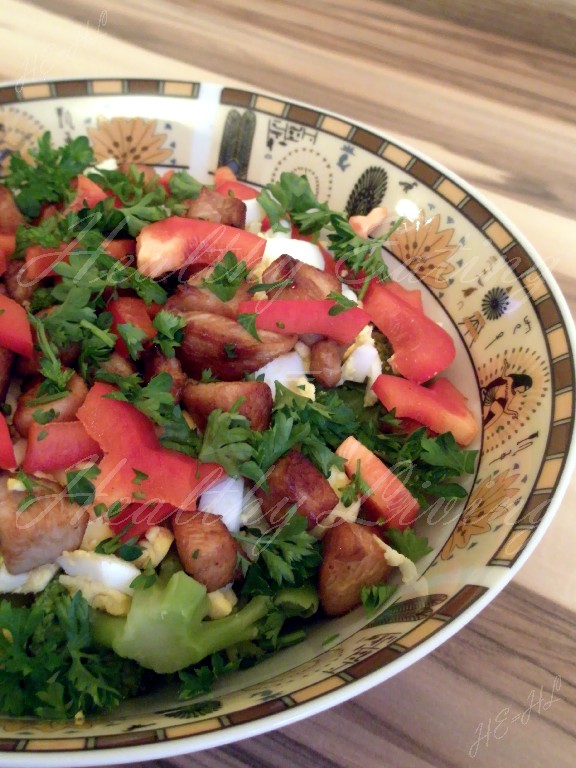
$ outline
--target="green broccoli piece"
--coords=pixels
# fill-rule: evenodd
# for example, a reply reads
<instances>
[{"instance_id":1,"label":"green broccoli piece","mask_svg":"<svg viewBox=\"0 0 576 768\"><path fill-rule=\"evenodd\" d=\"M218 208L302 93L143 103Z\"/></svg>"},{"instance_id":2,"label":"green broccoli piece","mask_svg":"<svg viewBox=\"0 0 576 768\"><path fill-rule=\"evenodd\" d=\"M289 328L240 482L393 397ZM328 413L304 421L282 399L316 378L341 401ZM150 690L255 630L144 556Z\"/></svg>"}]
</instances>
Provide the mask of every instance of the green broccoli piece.
<instances>
[{"instance_id":1,"label":"green broccoli piece","mask_svg":"<svg viewBox=\"0 0 576 768\"><path fill-rule=\"evenodd\" d=\"M112 648L119 656L134 660L144 667L163 674L176 672L201 661L212 654L242 642L254 640L258 637L260 630L258 623L268 615L272 605L270 597L261 595L255 597L240 610L225 618L214 620L206 620L209 604L205 587L182 571L171 573L165 569L154 585L147 589L135 591L130 609L126 617L114 617L101 612L94 612L92 618L92 630L94 639L103 645Z\"/></svg>"}]
</instances>

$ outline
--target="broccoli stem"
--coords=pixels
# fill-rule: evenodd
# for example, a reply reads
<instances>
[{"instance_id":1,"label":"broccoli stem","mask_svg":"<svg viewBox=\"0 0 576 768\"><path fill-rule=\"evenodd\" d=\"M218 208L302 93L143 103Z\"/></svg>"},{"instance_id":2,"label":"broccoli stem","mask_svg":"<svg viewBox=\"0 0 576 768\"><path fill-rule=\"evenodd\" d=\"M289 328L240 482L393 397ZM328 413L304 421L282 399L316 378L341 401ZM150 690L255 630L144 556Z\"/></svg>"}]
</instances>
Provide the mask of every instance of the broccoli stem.
<instances>
[{"instance_id":1,"label":"broccoli stem","mask_svg":"<svg viewBox=\"0 0 576 768\"><path fill-rule=\"evenodd\" d=\"M181 571L165 579L160 578L150 589L136 591L127 617L114 617L95 611L92 615L92 630L95 641L113 649L119 656L137 661L141 666L162 674L175 672L198 662L210 655L237 643L256 639L259 631L258 622L266 616L271 606L271 598L264 596L256 596L241 610L223 619L207 620L208 604L205 587Z\"/></svg>"}]
</instances>

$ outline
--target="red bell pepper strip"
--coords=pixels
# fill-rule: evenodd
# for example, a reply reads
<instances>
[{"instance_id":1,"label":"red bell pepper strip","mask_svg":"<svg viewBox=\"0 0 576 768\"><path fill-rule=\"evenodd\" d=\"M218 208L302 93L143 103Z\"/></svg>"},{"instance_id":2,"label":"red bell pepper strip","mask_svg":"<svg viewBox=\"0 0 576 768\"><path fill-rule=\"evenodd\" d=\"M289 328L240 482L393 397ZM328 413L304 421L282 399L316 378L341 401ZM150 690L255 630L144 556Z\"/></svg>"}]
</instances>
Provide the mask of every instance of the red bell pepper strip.
<instances>
[{"instance_id":1,"label":"red bell pepper strip","mask_svg":"<svg viewBox=\"0 0 576 768\"><path fill-rule=\"evenodd\" d=\"M166 503L180 509L195 511L198 497L206 490L224 477L224 469L216 464L201 463L186 455L160 446L155 449L143 449L126 456L116 452L106 454L99 464L101 473L95 482L96 492L96 502L109 505L118 500L124 504L133 502Z\"/></svg>"},{"instance_id":2,"label":"red bell pepper strip","mask_svg":"<svg viewBox=\"0 0 576 768\"><path fill-rule=\"evenodd\" d=\"M11 439L8 426L4 415L0 413L0 469L12 470L16 468L17 464Z\"/></svg>"},{"instance_id":3,"label":"red bell pepper strip","mask_svg":"<svg viewBox=\"0 0 576 768\"><path fill-rule=\"evenodd\" d=\"M394 371L419 384L428 380L446 368L453 362L455 355L455 345L450 335L436 323L396 295L394 291L389 289L388 285L372 279L363 302L364 308L376 326L389 340L392 345L394 352L389 361Z\"/></svg>"},{"instance_id":4,"label":"red bell pepper strip","mask_svg":"<svg viewBox=\"0 0 576 768\"><path fill-rule=\"evenodd\" d=\"M413 524L419 508L419 504L397 476L374 454L354 437L350 436L337 448L336 453L346 460L345 471L350 479L357 471L359 461L359 469L362 480L370 487L371 493L362 499L362 505L370 521L401 529Z\"/></svg>"},{"instance_id":5,"label":"red bell pepper strip","mask_svg":"<svg viewBox=\"0 0 576 768\"><path fill-rule=\"evenodd\" d=\"M417 289L406 289L401 283L394 281L388 281L386 285L387 290L406 302L420 313L423 313L422 293Z\"/></svg>"},{"instance_id":6,"label":"red bell pepper strip","mask_svg":"<svg viewBox=\"0 0 576 768\"><path fill-rule=\"evenodd\" d=\"M451 432L459 445L468 446L480 431L478 421L466 405L467 399L446 378L439 378L426 387L396 376L382 374L377 378L372 387L373 391L388 410L395 409L396 416L413 419L437 433Z\"/></svg>"},{"instance_id":7,"label":"red bell pepper strip","mask_svg":"<svg viewBox=\"0 0 576 768\"><path fill-rule=\"evenodd\" d=\"M79 175L73 183L76 189L76 195L72 202L66 208L64 213L79 211L83 208L92 208L100 202L104 200L109 196L101 187L84 175Z\"/></svg>"},{"instance_id":8,"label":"red bell pepper strip","mask_svg":"<svg viewBox=\"0 0 576 768\"><path fill-rule=\"evenodd\" d=\"M118 514L109 518L108 522L110 527L115 534L122 534L120 538L123 542L132 537L139 537L147 531L152 526L161 524L169 518L177 509L173 506L165 503L149 504L145 502L128 504Z\"/></svg>"},{"instance_id":9,"label":"red bell pepper strip","mask_svg":"<svg viewBox=\"0 0 576 768\"><path fill-rule=\"evenodd\" d=\"M8 234L0 233L0 249L3 250L8 257L12 256L15 251L16 243L16 239L14 234Z\"/></svg>"},{"instance_id":10,"label":"red bell pepper strip","mask_svg":"<svg viewBox=\"0 0 576 768\"><path fill-rule=\"evenodd\" d=\"M0 346L15 352L29 358L33 356L33 343L30 325L24 308L14 300L4 295L0 294Z\"/></svg>"},{"instance_id":11,"label":"red bell pepper strip","mask_svg":"<svg viewBox=\"0 0 576 768\"><path fill-rule=\"evenodd\" d=\"M232 251L239 261L244 261L250 269L261 261L266 245L266 240L247 231L219 223L173 216L163 220L151 223L143 228L137 238L136 252L138 269L145 275L153 278L194 265L199 266L210 265L221 260L228 251Z\"/></svg>"},{"instance_id":12,"label":"red bell pepper strip","mask_svg":"<svg viewBox=\"0 0 576 768\"><path fill-rule=\"evenodd\" d=\"M239 302L239 314L256 314L256 330L274 331L281 334L298 334L317 333L343 344L351 344L361 330L370 322L370 316L362 309L357 306L335 315L330 315L329 310L337 304L331 300L256 300Z\"/></svg>"},{"instance_id":13,"label":"red bell pepper strip","mask_svg":"<svg viewBox=\"0 0 576 768\"><path fill-rule=\"evenodd\" d=\"M131 404L111 399L105 396L116 390L108 384L97 382L90 390L77 415L89 435L99 444L105 455L100 464L101 473L95 483L97 490L97 501L109 505L118 500L128 503L135 501L159 501L184 509L195 509L196 500L203 490L222 479L224 471L218 464L204 463L178 452L164 448L159 442L152 422ZM136 469L145 476L137 476Z\"/></svg>"},{"instance_id":14,"label":"red bell pepper strip","mask_svg":"<svg viewBox=\"0 0 576 768\"><path fill-rule=\"evenodd\" d=\"M146 335L143 341L149 341L156 335L157 331L153 325L145 303L141 298L126 296L110 301L107 306L113 317L112 332L118 334L118 325L126 324L130 324L136 327ZM130 357L126 344L122 338L118 338L115 347L116 352L126 358Z\"/></svg>"},{"instance_id":15,"label":"red bell pepper strip","mask_svg":"<svg viewBox=\"0 0 576 768\"><path fill-rule=\"evenodd\" d=\"M56 470L69 468L81 461L89 459L96 461L102 454L99 444L88 435L80 420L69 422L53 422L43 425L33 422L29 428L27 446L23 464L24 472L34 472L38 471L49 472Z\"/></svg>"},{"instance_id":16,"label":"red bell pepper strip","mask_svg":"<svg viewBox=\"0 0 576 768\"><path fill-rule=\"evenodd\" d=\"M259 191L256 189L238 181L229 180L215 186L215 191L226 196L232 196L243 201L254 199L259 196Z\"/></svg>"},{"instance_id":17,"label":"red bell pepper strip","mask_svg":"<svg viewBox=\"0 0 576 768\"><path fill-rule=\"evenodd\" d=\"M158 442L152 422L142 413L129 403L111 399L104 396L116 391L110 384L98 382L93 385L76 415L83 425L86 431L100 446L105 453L113 451L121 455L130 455L140 450L158 448Z\"/></svg>"}]
</instances>

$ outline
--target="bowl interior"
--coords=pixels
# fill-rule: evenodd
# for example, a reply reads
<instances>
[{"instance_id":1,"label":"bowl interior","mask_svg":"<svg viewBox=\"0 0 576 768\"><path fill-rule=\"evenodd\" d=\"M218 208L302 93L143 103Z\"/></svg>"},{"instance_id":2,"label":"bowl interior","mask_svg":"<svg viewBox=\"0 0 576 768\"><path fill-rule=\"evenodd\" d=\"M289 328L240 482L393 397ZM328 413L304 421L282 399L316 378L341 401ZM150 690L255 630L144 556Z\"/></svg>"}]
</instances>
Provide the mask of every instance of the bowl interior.
<instances>
[{"instance_id":1,"label":"bowl interior","mask_svg":"<svg viewBox=\"0 0 576 768\"><path fill-rule=\"evenodd\" d=\"M277 179L283 170L306 174L317 197L350 214L364 213L380 203L412 222L407 231L394 238L385 257L394 276L423 290L426 311L450 330L459 352L447 375L465 392L483 425L477 470L466 503L432 505L418 522L435 549L419 566L419 580L399 587L392 604L369 622L361 610L314 628L306 642L219 685L212 694L191 702L181 702L170 689L128 704L116 712L78 725L2 719L0 764L58 765L65 750L68 764L102 763L102 750L115 748L114 761L173 754L225 743L325 708L390 677L448 638L500 590L531 551L550 520L567 462L574 417L574 368L570 342L570 320L553 281L521 236L460 179L382 134L338 116L262 94L207 84L145 80L84 80L0 87L0 159L4 164L12 150L28 151L46 129L57 143L87 133L99 160L109 157L165 168L186 169L208 183L216 166L231 163L239 178L258 186Z\"/></svg>"}]
</instances>

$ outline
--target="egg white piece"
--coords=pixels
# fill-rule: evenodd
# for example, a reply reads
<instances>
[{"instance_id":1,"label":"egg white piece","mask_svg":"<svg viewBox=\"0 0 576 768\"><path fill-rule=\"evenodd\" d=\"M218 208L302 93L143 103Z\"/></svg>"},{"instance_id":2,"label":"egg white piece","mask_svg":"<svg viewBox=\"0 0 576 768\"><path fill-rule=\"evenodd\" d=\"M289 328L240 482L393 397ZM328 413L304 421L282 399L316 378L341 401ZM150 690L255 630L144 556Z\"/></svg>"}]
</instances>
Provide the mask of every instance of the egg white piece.
<instances>
[{"instance_id":1,"label":"egg white piece","mask_svg":"<svg viewBox=\"0 0 576 768\"><path fill-rule=\"evenodd\" d=\"M67 575L96 582L102 586L117 590L130 596L133 592L129 584L141 573L135 565L114 555L108 555L82 550L64 552L58 559L57 562Z\"/></svg>"},{"instance_id":2,"label":"egg white piece","mask_svg":"<svg viewBox=\"0 0 576 768\"><path fill-rule=\"evenodd\" d=\"M324 258L319 248L316 244L308 242L304 240L290 238L283 233L275 233L268 237L263 259L267 266L284 254L289 254L292 258L315 267L324 271Z\"/></svg>"},{"instance_id":3,"label":"egg white piece","mask_svg":"<svg viewBox=\"0 0 576 768\"><path fill-rule=\"evenodd\" d=\"M54 564L49 564L43 565L20 574L13 574L8 571L2 559L0 567L0 593L9 594L22 594L37 593L43 591L54 576L58 570L58 566Z\"/></svg>"},{"instance_id":4,"label":"egg white piece","mask_svg":"<svg viewBox=\"0 0 576 768\"><path fill-rule=\"evenodd\" d=\"M256 198L252 199L246 200L244 202L246 206L246 228L252 231L254 230L255 225L260 225L266 214L264 210Z\"/></svg>"},{"instance_id":5,"label":"egg white piece","mask_svg":"<svg viewBox=\"0 0 576 768\"><path fill-rule=\"evenodd\" d=\"M201 494L197 505L200 511L220 516L228 529L232 532L236 532L240 530L244 495L244 482L242 478L234 479L226 475L226 477Z\"/></svg>"},{"instance_id":6,"label":"egg white piece","mask_svg":"<svg viewBox=\"0 0 576 768\"><path fill-rule=\"evenodd\" d=\"M382 371L380 359L377 351L374 345L369 343L364 343L354 349L342 365L342 380L362 383L368 378L372 384Z\"/></svg>"},{"instance_id":7,"label":"egg white piece","mask_svg":"<svg viewBox=\"0 0 576 768\"><path fill-rule=\"evenodd\" d=\"M91 607L98 609L115 616L127 616L131 605L131 597L122 591L108 587L99 582L92 581L91 579L80 577L74 577L63 574L59 578L60 582L72 596L79 591Z\"/></svg>"},{"instance_id":8,"label":"egg white piece","mask_svg":"<svg viewBox=\"0 0 576 768\"><path fill-rule=\"evenodd\" d=\"M277 381L295 393L309 398L314 400L315 396L315 389L313 384L307 380L305 362L301 355L295 351L281 355L268 363L255 372L255 376L264 375L264 382L271 388L273 398L276 392L275 382Z\"/></svg>"}]
</instances>

